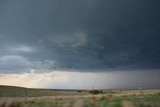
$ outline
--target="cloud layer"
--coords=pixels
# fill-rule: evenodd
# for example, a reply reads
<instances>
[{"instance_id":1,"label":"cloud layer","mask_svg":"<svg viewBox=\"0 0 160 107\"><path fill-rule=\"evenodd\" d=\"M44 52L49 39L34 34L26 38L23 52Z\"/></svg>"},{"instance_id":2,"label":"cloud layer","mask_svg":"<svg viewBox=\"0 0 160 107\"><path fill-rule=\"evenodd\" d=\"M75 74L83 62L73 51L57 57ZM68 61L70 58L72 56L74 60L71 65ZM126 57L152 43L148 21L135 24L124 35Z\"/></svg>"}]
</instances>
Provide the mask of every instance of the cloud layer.
<instances>
[{"instance_id":1,"label":"cloud layer","mask_svg":"<svg viewBox=\"0 0 160 107\"><path fill-rule=\"evenodd\" d=\"M8 0L4 1L0 1L0 68L0 72L11 72L15 71L18 72L30 69L40 68L41 69L48 69L54 66L64 69L106 69L125 70L156 69L160 68L160 30L160 2L157 0L152 1L150 0L141 1L137 0L106 0L68 0L70 1L63 0L59 1L59 0L19 0L11 1L13 0ZM46 61L54 62L54 64L46 64ZM43 66L44 62L46 66Z\"/></svg>"}]
</instances>

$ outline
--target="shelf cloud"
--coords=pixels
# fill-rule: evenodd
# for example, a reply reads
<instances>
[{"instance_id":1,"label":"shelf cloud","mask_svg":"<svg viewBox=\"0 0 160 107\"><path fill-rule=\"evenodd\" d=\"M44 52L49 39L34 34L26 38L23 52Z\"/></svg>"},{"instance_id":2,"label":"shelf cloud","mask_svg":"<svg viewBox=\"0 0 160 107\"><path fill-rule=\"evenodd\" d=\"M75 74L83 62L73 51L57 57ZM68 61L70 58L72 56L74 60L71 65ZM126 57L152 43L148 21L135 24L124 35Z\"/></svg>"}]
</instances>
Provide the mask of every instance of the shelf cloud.
<instances>
[{"instance_id":1,"label":"shelf cloud","mask_svg":"<svg viewBox=\"0 0 160 107\"><path fill-rule=\"evenodd\" d=\"M96 76L93 71L103 71L106 73L116 71L125 71L127 74L138 71L144 71L144 75L149 71L154 74L159 73L160 65L160 24L160 1L156 0L147 0L143 1L135 0L71 0L68 1L64 0L15 0L1 0L0 4L0 73L7 74L7 77L0 76L0 79L8 78L7 82L10 78L14 79L16 84L19 83L15 81L25 81L23 75L31 75L26 77L29 78L33 76L36 77L43 75L52 75L52 73L46 74L50 71L59 70L66 71L71 75L79 76L77 75L84 75L83 73L89 72ZM34 82L38 84L41 81L48 85L49 79L45 81L33 78L30 80L35 80ZM28 71L35 71L39 74L30 74ZM97 73L97 78L93 78L98 81L100 77L99 78ZM104 79L104 83L110 80ZM30 87L35 85L23 85ZM68 77L66 81L71 81ZM88 79L93 79L89 76ZM75 73L77 70L79 73ZM156 72L152 71L156 70ZM49 76L50 80L52 80Z\"/></svg>"}]
</instances>

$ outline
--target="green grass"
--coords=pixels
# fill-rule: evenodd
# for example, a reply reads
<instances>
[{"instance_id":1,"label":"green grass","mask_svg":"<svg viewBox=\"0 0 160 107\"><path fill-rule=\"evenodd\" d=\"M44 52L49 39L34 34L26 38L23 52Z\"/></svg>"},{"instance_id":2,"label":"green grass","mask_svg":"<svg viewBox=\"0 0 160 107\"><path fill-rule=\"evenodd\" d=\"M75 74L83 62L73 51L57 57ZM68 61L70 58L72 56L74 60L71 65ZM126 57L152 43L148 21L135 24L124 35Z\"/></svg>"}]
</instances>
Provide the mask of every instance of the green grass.
<instances>
[{"instance_id":1,"label":"green grass","mask_svg":"<svg viewBox=\"0 0 160 107\"><path fill-rule=\"evenodd\" d=\"M0 84L0 97L33 97L48 96L55 96L59 95L57 96L62 95L62 96L66 95L64 96L73 95L77 95L79 94L84 95L89 92L85 91L81 91L83 92L79 93L78 90L66 90L50 89L35 89L27 88L12 86L1 86Z\"/></svg>"},{"instance_id":2,"label":"green grass","mask_svg":"<svg viewBox=\"0 0 160 107\"><path fill-rule=\"evenodd\" d=\"M146 93L149 91L145 91L145 94L137 94L140 92L137 90L133 90L135 91L129 90L122 90L122 92L121 92L114 90L113 91L103 90L105 92L102 94L94 95L87 93L90 91L86 90L81 90L83 91L79 93L77 90L58 90L38 89L31 89L19 87L1 86L0 87L0 107L160 107L160 96L159 91L151 90L152 93ZM134 93L132 94L125 94L126 92L129 93Z\"/></svg>"}]
</instances>

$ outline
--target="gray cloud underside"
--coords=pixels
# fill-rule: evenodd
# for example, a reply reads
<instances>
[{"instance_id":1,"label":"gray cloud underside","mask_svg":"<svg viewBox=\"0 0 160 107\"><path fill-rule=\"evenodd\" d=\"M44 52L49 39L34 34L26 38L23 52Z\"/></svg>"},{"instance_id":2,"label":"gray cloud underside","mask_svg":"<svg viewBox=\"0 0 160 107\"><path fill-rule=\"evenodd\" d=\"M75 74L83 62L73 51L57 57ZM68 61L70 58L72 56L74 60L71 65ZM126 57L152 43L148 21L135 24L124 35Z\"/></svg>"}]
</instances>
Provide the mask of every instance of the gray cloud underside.
<instances>
[{"instance_id":1,"label":"gray cloud underside","mask_svg":"<svg viewBox=\"0 0 160 107\"><path fill-rule=\"evenodd\" d=\"M70 1L63 0L59 1L59 0L19 0L11 1L13 0L1 0L0 5L0 71L11 71L30 69L47 69L54 66L64 69L116 69L120 70L143 69L159 69L160 67L160 17L160 1L158 0L150 1L152 0L144 0L140 1L136 0L121 0L123 1L115 0L68 0Z\"/></svg>"}]
</instances>

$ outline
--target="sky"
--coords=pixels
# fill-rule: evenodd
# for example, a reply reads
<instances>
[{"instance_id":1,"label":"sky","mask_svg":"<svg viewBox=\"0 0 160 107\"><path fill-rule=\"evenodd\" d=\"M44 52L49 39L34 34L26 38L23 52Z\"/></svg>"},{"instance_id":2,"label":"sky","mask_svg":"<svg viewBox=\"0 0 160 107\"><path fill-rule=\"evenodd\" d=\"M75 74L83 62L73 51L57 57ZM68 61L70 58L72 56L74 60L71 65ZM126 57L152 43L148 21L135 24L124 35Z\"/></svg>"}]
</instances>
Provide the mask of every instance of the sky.
<instances>
[{"instance_id":1,"label":"sky","mask_svg":"<svg viewBox=\"0 0 160 107\"><path fill-rule=\"evenodd\" d=\"M81 72L73 71L75 72L65 71L57 71L49 72L37 73L33 72L31 73L11 74L1 74L0 77L0 84L3 85L8 85L25 87L30 88L37 88L56 89L108 89L131 88L138 89L141 87L142 89L149 88L160 88L159 83L160 83L159 76L159 72L156 71L158 70L152 70L152 72L150 71L145 71L145 75L144 76L144 71L134 71L130 72L126 71L110 72L112 71L104 72Z\"/></svg>"},{"instance_id":2,"label":"sky","mask_svg":"<svg viewBox=\"0 0 160 107\"><path fill-rule=\"evenodd\" d=\"M83 77L86 73L92 73L96 78L92 78L88 75L88 80L96 79L94 80L102 79L101 83L105 85L106 77L96 76L95 72L98 73L103 72L107 76L108 71L115 75L118 73L131 75L132 73L136 74L140 72L144 75L148 72L152 73L156 77L158 73L160 75L160 34L160 0L66 0L1 0L0 3L0 74L0 78L2 82L0 84L7 83L7 78L14 79L14 75L18 75L18 77L25 76L27 72L31 75L36 72L36 75L51 75L49 73L55 73L52 71L61 71L60 75L64 76L66 72L72 75L71 81L73 77ZM4 75L8 75L7 76L6 79L4 79ZM20 80L16 80L18 85ZM23 86L27 86L26 82ZM160 83L159 79L157 83ZM146 77L146 81L148 81ZM87 85L92 83L88 83Z\"/></svg>"}]
</instances>

